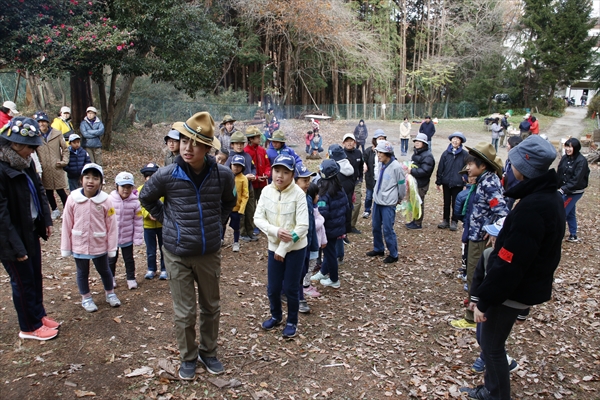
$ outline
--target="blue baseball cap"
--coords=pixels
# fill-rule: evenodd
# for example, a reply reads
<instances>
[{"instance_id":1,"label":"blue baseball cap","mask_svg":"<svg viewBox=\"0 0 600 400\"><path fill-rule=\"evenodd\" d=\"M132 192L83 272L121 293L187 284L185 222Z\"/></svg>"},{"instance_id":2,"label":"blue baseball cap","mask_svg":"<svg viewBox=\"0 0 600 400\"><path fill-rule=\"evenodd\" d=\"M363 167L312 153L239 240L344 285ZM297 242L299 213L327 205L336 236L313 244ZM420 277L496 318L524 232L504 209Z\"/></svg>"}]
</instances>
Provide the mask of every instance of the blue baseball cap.
<instances>
[{"instance_id":1,"label":"blue baseball cap","mask_svg":"<svg viewBox=\"0 0 600 400\"><path fill-rule=\"evenodd\" d=\"M315 172L310 172L307 167L302 164L298 164L300 165L296 165L295 178L299 178L310 177L316 176L318 174Z\"/></svg>"},{"instance_id":2,"label":"blue baseball cap","mask_svg":"<svg viewBox=\"0 0 600 400\"><path fill-rule=\"evenodd\" d=\"M283 166L290 170L291 171L295 171L296 163L295 158L287 154L279 154L275 159L272 165L272 168L278 165Z\"/></svg>"},{"instance_id":3,"label":"blue baseball cap","mask_svg":"<svg viewBox=\"0 0 600 400\"><path fill-rule=\"evenodd\" d=\"M497 237L499 234L503 226L505 219L505 217L498 219L494 224L486 225L484 225L483 229L491 236Z\"/></svg>"},{"instance_id":4,"label":"blue baseball cap","mask_svg":"<svg viewBox=\"0 0 600 400\"><path fill-rule=\"evenodd\" d=\"M235 154L237 155L232 156L231 165L238 165L242 166L243 170L245 170L245 160L244 156Z\"/></svg>"},{"instance_id":5,"label":"blue baseball cap","mask_svg":"<svg viewBox=\"0 0 600 400\"><path fill-rule=\"evenodd\" d=\"M340 168L336 161L330 159L326 159L320 164L319 169L319 173L321 178L326 180L334 177L340 172Z\"/></svg>"},{"instance_id":6,"label":"blue baseball cap","mask_svg":"<svg viewBox=\"0 0 600 400\"><path fill-rule=\"evenodd\" d=\"M347 159L346 153L345 152L343 148L338 144L333 144L328 148L328 153L330 158L336 161L340 161L346 159Z\"/></svg>"},{"instance_id":7,"label":"blue baseball cap","mask_svg":"<svg viewBox=\"0 0 600 400\"><path fill-rule=\"evenodd\" d=\"M132 174L128 172L121 172L116 176L115 181L115 183L119 186L130 185L134 186L134 179Z\"/></svg>"}]
</instances>

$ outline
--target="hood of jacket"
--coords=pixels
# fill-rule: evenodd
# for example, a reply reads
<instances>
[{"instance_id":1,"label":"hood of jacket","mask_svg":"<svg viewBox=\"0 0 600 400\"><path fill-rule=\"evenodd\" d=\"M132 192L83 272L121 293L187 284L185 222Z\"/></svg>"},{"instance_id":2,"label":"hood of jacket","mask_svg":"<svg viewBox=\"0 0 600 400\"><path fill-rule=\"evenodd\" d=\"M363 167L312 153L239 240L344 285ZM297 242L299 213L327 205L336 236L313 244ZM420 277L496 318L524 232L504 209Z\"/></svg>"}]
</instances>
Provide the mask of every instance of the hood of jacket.
<instances>
[{"instance_id":1,"label":"hood of jacket","mask_svg":"<svg viewBox=\"0 0 600 400\"><path fill-rule=\"evenodd\" d=\"M346 176L352 176L354 173L354 169L352 165L350 163L348 159L344 159L337 162L340 168L340 173L341 173Z\"/></svg>"}]
</instances>

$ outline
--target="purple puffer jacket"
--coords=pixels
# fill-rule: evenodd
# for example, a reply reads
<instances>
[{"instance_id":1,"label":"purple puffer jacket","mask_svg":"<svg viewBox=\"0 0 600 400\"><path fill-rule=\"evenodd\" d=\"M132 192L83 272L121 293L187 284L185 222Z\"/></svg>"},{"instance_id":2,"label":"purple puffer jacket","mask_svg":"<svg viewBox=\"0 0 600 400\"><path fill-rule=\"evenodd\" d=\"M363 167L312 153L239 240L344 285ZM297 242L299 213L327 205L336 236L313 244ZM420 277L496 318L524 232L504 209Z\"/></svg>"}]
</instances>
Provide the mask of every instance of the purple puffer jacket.
<instances>
[{"instance_id":1,"label":"purple puffer jacket","mask_svg":"<svg viewBox=\"0 0 600 400\"><path fill-rule=\"evenodd\" d=\"M129 197L123 200L116 190L113 190L110 195L113 205L115 209L118 223L118 246L133 244L136 245L143 245L143 221L141 207L137 194L131 193Z\"/></svg>"}]
</instances>

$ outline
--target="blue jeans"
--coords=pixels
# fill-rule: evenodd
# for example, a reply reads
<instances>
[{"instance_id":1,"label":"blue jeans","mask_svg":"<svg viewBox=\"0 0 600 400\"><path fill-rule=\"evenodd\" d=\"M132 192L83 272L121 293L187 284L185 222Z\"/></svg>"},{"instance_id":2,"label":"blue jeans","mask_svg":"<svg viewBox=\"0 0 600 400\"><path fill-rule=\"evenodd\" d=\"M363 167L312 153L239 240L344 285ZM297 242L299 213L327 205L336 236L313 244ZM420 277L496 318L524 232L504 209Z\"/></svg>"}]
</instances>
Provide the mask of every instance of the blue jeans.
<instances>
[{"instance_id":1,"label":"blue jeans","mask_svg":"<svg viewBox=\"0 0 600 400\"><path fill-rule=\"evenodd\" d=\"M401 153L402 155L406 155L408 151L409 139L407 138L405 139L401 139Z\"/></svg>"},{"instance_id":2,"label":"blue jeans","mask_svg":"<svg viewBox=\"0 0 600 400\"><path fill-rule=\"evenodd\" d=\"M373 189L368 189L367 187L366 192L365 201L364 205L365 209L365 212L371 213L373 201Z\"/></svg>"},{"instance_id":3,"label":"blue jeans","mask_svg":"<svg viewBox=\"0 0 600 400\"><path fill-rule=\"evenodd\" d=\"M325 248L322 249L323 259L321 266L321 272L324 276L328 274L332 282L336 282L339 280L338 271L337 251L336 249L338 241L342 241L343 246L343 240L334 238L328 238L328 242Z\"/></svg>"},{"instance_id":4,"label":"blue jeans","mask_svg":"<svg viewBox=\"0 0 600 400\"><path fill-rule=\"evenodd\" d=\"M490 392L490 399L494 399L501 400L510 399L510 383L509 368L506 356L505 343L510 333L519 313L518 309L508 307L503 305L489 307L485 314L487 320L481 324L481 331L480 344L484 357L486 368L484 378L485 387Z\"/></svg>"},{"instance_id":5,"label":"blue jeans","mask_svg":"<svg viewBox=\"0 0 600 400\"><path fill-rule=\"evenodd\" d=\"M68 178L68 183L70 192L72 192L77 189L81 187L81 186L79 178Z\"/></svg>"},{"instance_id":6,"label":"blue jeans","mask_svg":"<svg viewBox=\"0 0 600 400\"><path fill-rule=\"evenodd\" d=\"M298 324L298 318L300 281L305 258L306 248L293 251L286 254L284 261L279 261L275 260L273 251L268 251L268 281L267 292L270 304L271 316L278 320L282 320L282 310L281 297L282 289L287 298L288 312L287 319L287 323Z\"/></svg>"},{"instance_id":7,"label":"blue jeans","mask_svg":"<svg viewBox=\"0 0 600 400\"><path fill-rule=\"evenodd\" d=\"M564 204L567 224L568 224L569 233L572 235L576 235L578 226L577 227L576 210L576 204L581 197L582 197L583 193L578 193L580 194L563 195Z\"/></svg>"},{"instance_id":8,"label":"blue jeans","mask_svg":"<svg viewBox=\"0 0 600 400\"><path fill-rule=\"evenodd\" d=\"M398 257L397 238L393 227L395 219L395 206L385 206L375 203L373 207L372 224L373 240L374 246L373 250L377 252L382 252L385 250L383 240L385 237L385 243L391 257Z\"/></svg>"},{"instance_id":9,"label":"blue jeans","mask_svg":"<svg viewBox=\"0 0 600 400\"><path fill-rule=\"evenodd\" d=\"M33 332L42 326L41 320L46 314L43 304L43 280L42 273L41 252L39 238L37 236L33 242L35 246L33 253L28 253L28 259L22 262L17 261L1 260L9 276L12 289L13 301L17 314L20 330L24 332ZM29 235L35 235L35 232L30 232Z\"/></svg>"},{"instance_id":10,"label":"blue jeans","mask_svg":"<svg viewBox=\"0 0 600 400\"><path fill-rule=\"evenodd\" d=\"M109 291L114 289L113 284L113 275L109 267L108 259L108 255L105 255L92 259L95 267L101 278L105 291ZM90 259L83 259L75 258L75 260L77 271L77 282L80 294L83 295L90 293L89 284L89 269Z\"/></svg>"},{"instance_id":11,"label":"blue jeans","mask_svg":"<svg viewBox=\"0 0 600 400\"><path fill-rule=\"evenodd\" d=\"M499 138L495 138L497 139L492 139L491 143L494 147L497 153L498 149L498 144Z\"/></svg>"},{"instance_id":12,"label":"blue jeans","mask_svg":"<svg viewBox=\"0 0 600 400\"><path fill-rule=\"evenodd\" d=\"M150 229L144 228L144 239L146 246L146 251L148 271L156 272L157 270L156 256L157 248L157 242L159 251L161 255L160 260L161 272L166 270L164 262L162 246L163 245L162 234L162 228L154 228Z\"/></svg>"}]
</instances>

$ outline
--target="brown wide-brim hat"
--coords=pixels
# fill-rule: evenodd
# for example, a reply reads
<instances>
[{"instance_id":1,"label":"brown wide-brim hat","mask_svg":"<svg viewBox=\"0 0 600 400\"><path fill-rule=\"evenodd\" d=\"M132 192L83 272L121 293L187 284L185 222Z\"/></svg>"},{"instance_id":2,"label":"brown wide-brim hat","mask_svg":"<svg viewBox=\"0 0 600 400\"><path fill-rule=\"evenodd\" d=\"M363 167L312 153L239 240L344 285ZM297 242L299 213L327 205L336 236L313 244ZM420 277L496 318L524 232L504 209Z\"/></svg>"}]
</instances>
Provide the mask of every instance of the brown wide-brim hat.
<instances>
[{"instance_id":1,"label":"brown wide-brim hat","mask_svg":"<svg viewBox=\"0 0 600 400\"><path fill-rule=\"evenodd\" d=\"M248 136L248 138L262 135L261 131L255 126L251 126L247 128L246 127L245 134L247 138Z\"/></svg>"},{"instance_id":2,"label":"brown wide-brim hat","mask_svg":"<svg viewBox=\"0 0 600 400\"><path fill-rule=\"evenodd\" d=\"M231 115L225 115L223 118L222 123L224 124L228 122L236 122L236 118L235 120Z\"/></svg>"},{"instance_id":3,"label":"brown wide-brim hat","mask_svg":"<svg viewBox=\"0 0 600 400\"><path fill-rule=\"evenodd\" d=\"M177 130L183 135L193 140L195 145L196 141L209 146L219 150L221 147L220 141L214 137L214 120L208 112L200 112L195 114L186 121L184 122L177 122L173 124L173 129Z\"/></svg>"},{"instance_id":4,"label":"brown wide-brim hat","mask_svg":"<svg viewBox=\"0 0 600 400\"><path fill-rule=\"evenodd\" d=\"M280 130L276 130L278 131L275 131L270 139L272 141L282 142L286 142L285 134Z\"/></svg>"},{"instance_id":5,"label":"brown wide-brim hat","mask_svg":"<svg viewBox=\"0 0 600 400\"><path fill-rule=\"evenodd\" d=\"M489 143L483 142L479 142L476 146L472 147L465 146L469 153L470 154L477 157L482 159L485 163L497 172L502 170L502 166L497 164L496 161L497 155L494 147Z\"/></svg>"}]
</instances>

